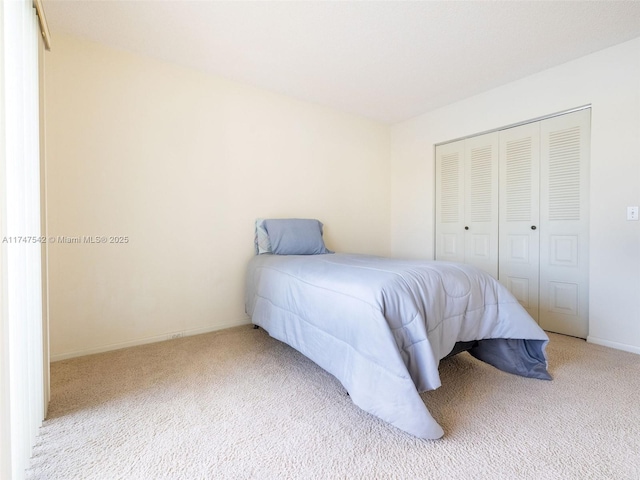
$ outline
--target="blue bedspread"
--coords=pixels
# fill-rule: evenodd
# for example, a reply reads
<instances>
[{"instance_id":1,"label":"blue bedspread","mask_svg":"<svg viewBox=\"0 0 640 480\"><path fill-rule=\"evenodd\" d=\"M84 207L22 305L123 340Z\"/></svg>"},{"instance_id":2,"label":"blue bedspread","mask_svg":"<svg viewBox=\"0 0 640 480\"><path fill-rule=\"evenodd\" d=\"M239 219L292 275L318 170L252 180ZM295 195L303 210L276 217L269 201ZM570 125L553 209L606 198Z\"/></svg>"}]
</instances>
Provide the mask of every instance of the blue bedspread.
<instances>
[{"instance_id":1,"label":"blue bedspread","mask_svg":"<svg viewBox=\"0 0 640 480\"><path fill-rule=\"evenodd\" d=\"M261 326L271 335L296 349L333 375L344 385L357 406L415 436L432 439L441 437L444 431L431 416L419 393L441 386L438 370L439 361L450 353L459 342L466 342L471 354L506 371L530 377L548 379L545 350L549 338L508 291L490 276L470 266L445 262L409 261L360 255L337 254L297 256L260 255L250 261L247 278L246 309L254 324Z\"/></svg>"}]
</instances>

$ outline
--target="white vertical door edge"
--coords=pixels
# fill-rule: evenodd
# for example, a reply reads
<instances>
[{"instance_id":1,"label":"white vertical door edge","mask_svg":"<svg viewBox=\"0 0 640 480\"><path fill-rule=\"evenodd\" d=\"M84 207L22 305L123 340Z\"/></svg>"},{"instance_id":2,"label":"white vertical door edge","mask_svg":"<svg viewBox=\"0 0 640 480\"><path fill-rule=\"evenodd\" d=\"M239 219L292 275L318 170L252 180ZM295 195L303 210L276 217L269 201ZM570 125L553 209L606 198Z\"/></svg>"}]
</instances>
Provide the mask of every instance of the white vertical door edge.
<instances>
[{"instance_id":1,"label":"white vertical door edge","mask_svg":"<svg viewBox=\"0 0 640 480\"><path fill-rule=\"evenodd\" d=\"M12 473L11 464L11 419L10 396L9 348L9 319L7 303L8 298L7 275L7 249L6 244L0 244L0 478L11 478ZM5 2L0 2L0 36L0 170L0 236L7 237L6 218L6 187L7 183L6 174L6 113L4 94L6 87L4 68L5 63L4 18Z\"/></svg>"},{"instance_id":2,"label":"white vertical door edge","mask_svg":"<svg viewBox=\"0 0 640 480\"><path fill-rule=\"evenodd\" d=\"M0 477L18 480L24 477L44 414L44 404L41 284L42 280L40 246L36 243L18 245L19 238L40 238L40 179L38 69L38 44L40 32L32 2L28 0L2 2L0 9L0 154L0 233L3 238L0 253L0 436L2 450L0 457Z\"/></svg>"}]
</instances>

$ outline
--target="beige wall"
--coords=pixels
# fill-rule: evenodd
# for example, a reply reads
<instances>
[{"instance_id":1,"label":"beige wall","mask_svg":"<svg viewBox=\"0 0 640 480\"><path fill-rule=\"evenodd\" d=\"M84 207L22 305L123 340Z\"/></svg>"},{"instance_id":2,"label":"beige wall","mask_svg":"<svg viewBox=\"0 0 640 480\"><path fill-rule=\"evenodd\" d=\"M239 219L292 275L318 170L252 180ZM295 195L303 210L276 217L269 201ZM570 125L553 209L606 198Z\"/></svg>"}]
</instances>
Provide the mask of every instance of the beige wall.
<instances>
[{"instance_id":1,"label":"beige wall","mask_svg":"<svg viewBox=\"0 0 640 480\"><path fill-rule=\"evenodd\" d=\"M590 173L590 328L589 341L640 353L640 221L626 221L626 206L640 205L640 39L636 39L426 114L392 127L392 253L399 256L434 258L434 144L588 104L592 105L591 166Z\"/></svg>"},{"instance_id":2,"label":"beige wall","mask_svg":"<svg viewBox=\"0 0 640 480\"><path fill-rule=\"evenodd\" d=\"M173 332L197 333L244 323L243 286L245 265L253 253L253 224L255 217L314 217L325 222L325 239L332 250L390 254L389 127L365 119L66 36L55 37L55 49L46 55L46 127L48 235L53 236L128 236L128 244L49 244L49 276L51 355L55 359L163 339Z\"/></svg>"},{"instance_id":3,"label":"beige wall","mask_svg":"<svg viewBox=\"0 0 640 480\"><path fill-rule=\"evenodd\" d=\"M436 143L591 103L592 107L591 222L590 249L590 341L640 353L640 222L625 221L625 206L640 203L640 38L437 110L392 127L278 95L70 37L59 36L54 50L46 55L46 124L48 232L52 236L123 235L130 238L128 245L49 244L51 352L54 359L163 339L174 332L197 333L247 322L243 309L244 267L253 253L253 220L257 217L317 217L325 223L327 245L337 250L432 259L434 217L433 148Z\"/></svg>"}]
</instances>

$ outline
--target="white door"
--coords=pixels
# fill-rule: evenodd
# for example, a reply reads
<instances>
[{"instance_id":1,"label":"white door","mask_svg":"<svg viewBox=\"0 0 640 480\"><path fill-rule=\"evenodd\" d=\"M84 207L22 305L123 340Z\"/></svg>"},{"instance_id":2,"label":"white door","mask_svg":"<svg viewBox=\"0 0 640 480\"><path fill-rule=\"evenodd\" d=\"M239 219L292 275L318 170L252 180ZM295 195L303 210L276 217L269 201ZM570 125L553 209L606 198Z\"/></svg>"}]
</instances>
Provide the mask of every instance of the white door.
<instances>
[{"instance_id":1,"label":"white door","mask_svg":"<svg viewBox=\"0 0 640 480\"><path fill-rule=\"evenodd\" d=\"M539 323L544 330L586 338L588 331L588 178L590 150L590 108L573 113L552 118L541 122L541 135L540 268L540 310Z\"/></svg>"},{"instance_id":2,"label":"white door","mask_svg":"<svg viewBox=\"0 0 640 480\"><path fill-rule=\"evenodd\" d=\"M508 129L500 132L499 173L501 189L499 203L500 230L499 235L499 281L504 284L525 308L534 319L538 322L539 246L539 178L540 124L537 122Z\"/></svg>"},{"instance_id":3,"label":"white door","mask_svg":"<svg viewBox=\"0 0 640 480\"><path fill-rule=\"evenodd\" d=\"M459 141L436 147L436 260L459 262L465 262L464 253L464 141Z\"/></svg>"},{"instance_id":4,"label":"white door","mask_svg":"<svg viewBox=\"0 0 640 480\"><path fill-rule=\"evenodd\" d=\"M499 135L497 131L465 140L465 203L464 212L465 262L485 271L497 279L498 275L498 163Z\"/></svg>"}]
</instances>

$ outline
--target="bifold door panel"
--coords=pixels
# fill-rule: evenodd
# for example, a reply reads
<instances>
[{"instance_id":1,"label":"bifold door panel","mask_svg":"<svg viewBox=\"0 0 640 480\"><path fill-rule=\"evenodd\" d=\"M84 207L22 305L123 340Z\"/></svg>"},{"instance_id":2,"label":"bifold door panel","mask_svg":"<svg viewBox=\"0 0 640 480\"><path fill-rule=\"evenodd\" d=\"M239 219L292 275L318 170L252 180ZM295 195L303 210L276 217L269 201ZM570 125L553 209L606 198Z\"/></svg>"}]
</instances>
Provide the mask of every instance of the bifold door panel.
<instances>
[{"instance_id":1,"label":"bifold door panel","mask_svg":"<svg viewBox=\"0 0 640 480\"><path fill-rule=\"evenodd\" d=\"M590 108L442 145L436 148L436 259L472 264L498 278L545 330L586 338L588 331L588 187L590 132Z\"/></svg>"}]
</instances>

